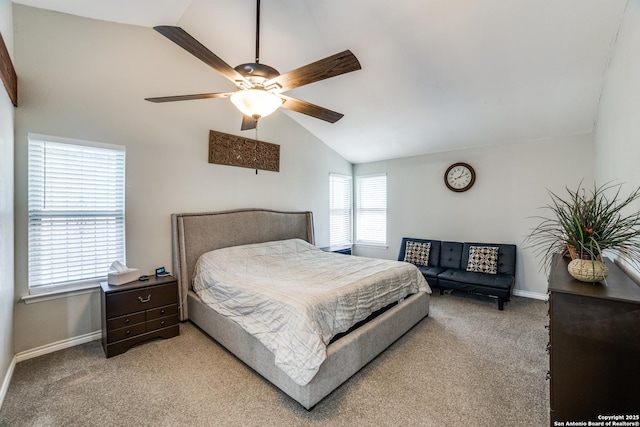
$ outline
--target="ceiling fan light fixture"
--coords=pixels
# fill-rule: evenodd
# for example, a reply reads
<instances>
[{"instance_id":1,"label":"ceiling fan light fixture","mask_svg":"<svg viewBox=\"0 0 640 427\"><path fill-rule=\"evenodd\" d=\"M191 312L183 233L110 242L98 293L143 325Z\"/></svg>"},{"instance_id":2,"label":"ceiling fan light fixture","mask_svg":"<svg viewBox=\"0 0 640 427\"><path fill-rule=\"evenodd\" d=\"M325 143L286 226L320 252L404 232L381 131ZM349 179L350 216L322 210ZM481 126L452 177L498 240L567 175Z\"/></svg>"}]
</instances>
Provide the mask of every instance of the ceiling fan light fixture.
<instances>
[{"instance_id":1,"label":"ceiling fan light fixture","mask_svg":"<svg viewBox=\"0 0 640 427\"><path fill-rule=\"evenodd\" d=\"M244 115L257 119L270 115L282 105L283 99L271 92L269 92L263 89L250 89L248 90L241 90L236 92L231 95L230 100Z\"/></svg>"}]
</instances>

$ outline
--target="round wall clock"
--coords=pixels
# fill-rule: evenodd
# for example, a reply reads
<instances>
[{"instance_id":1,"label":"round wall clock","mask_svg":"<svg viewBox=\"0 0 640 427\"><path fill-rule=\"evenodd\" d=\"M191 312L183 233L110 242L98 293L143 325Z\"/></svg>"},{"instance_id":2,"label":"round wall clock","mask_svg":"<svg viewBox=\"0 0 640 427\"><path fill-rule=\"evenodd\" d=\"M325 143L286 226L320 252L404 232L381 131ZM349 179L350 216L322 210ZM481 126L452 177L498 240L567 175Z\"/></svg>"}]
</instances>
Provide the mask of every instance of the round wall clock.
<instances>
[{"instance_id":1,"label":"round wall clock","mask_svg":"<svg viewBox=\"0 0 640 427\"><path fill-rule=\"evenodd\" d=\"M452 191L457 192L461 192L469 190L474 184L476 177L474 169L469 164L461 162L457 162L448 167L444 175L444 181L447 187Z\"/></svg>"}]
</instances>

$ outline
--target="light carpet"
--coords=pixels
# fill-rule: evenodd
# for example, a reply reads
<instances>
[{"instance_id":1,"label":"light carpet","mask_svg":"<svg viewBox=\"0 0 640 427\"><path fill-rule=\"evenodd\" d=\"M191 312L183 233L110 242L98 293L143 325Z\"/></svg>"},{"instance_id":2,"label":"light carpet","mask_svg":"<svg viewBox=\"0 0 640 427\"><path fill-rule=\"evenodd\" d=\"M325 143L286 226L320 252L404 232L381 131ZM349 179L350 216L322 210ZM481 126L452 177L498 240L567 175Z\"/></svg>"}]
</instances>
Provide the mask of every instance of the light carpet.
<instances>
[{"instance_id":1,"label":"light carpet","mask_svg":"<svg viewBox=\"0 0 640 427\"><path fill-rule=\"evenodd\" d=\"M180 325L180 336L167 340L155 340L137 346L121 355L106 360L99 340L22 362L17 365L0 414L0 426L359 426L549 426L549 386L545 378L549 365L545 347L548 340L546 303L514 296L501 312L492 300L465 294L438 295L434 293L431 299L430 315L309 412L250 369L188 321Z\"/></svg>"}]
</instances>

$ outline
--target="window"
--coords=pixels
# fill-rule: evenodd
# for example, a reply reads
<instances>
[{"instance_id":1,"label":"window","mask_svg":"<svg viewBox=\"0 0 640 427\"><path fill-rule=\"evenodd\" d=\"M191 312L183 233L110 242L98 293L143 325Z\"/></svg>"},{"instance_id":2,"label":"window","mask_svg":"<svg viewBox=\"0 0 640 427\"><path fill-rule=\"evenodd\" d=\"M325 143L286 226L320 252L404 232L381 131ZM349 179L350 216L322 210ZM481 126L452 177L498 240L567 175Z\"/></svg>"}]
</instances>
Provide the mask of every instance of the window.
<instances>
[{"instance_id":1,"label":"window","mask_svg":"<svg viewBox=\"0 0 640 427\"><path fill-rule=\"evenodd\" d=\"M356 243L360 244L382 246L386 246L386 217L387 203L386 174L376 174L356 177Z\"/></svg>"},{"instance_id":2,"label":"window","mask_svg":"<svg viewBox=\"0 0 640 427\"><path fill-rule=\"evenodd\" d=\"M28 272L30 293L42 292L63 286L97 281L106 277L109 265L116 260L125 261L124 198L125 147L29 134L28 195Z\"/></svg>"},{"instance_id":3,"label":"window","mask_svg":"<svg viewBox=\"0 0 640 427\"><path fill-rule=\"evenodd\" d=\"M351 211L352 201L352 180L351 176L340 175L336 174L330 174L330 245L342 245L351 243L351 221L352 215Z\"/></svg>"}]
</instances>

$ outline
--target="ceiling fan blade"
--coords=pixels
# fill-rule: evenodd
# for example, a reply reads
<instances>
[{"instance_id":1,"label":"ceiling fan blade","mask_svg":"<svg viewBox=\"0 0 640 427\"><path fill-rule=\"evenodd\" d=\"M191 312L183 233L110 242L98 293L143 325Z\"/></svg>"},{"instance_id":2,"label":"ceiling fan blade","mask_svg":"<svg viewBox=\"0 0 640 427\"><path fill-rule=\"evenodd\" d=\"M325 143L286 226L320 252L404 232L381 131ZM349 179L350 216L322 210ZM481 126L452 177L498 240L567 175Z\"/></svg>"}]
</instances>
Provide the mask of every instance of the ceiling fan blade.
<instances>
[{"instance_id":1,"label":"ceiling fan blade","mask_svg":"<svg viewBox=\"0 0 640 427\"><path fill-rule=\"evenodd\" d=\"M361 69L360 63L350 50L346 50L342 52L320 60L291 71L276 77L264 83L264 87L270 87L276 83L280 87L280 92L285 92L301 86Z\"/></svg>"},{"instance_id":2,"label":"ceiling fan blade","mask_svg":"<svg viewBox=\"0 0 640 427\"><path fill-rule=\"evenodd\" d=\"M280 94L279 96L286 101L282 104L282 108L284 108L304 114L332 123L334 123L341 119L344 115L340 113L294 98Z\"/></svg>"},{"instance_id":3,"label":"ceiling fan blade","mask_svg":"<svg viewBox=\"0 0 640 427\"><path fill-rule=\"evenodd\" d=\"M245 81L245 78L233 68L203 45L180 27L174 26L156 26L154 29L199 59L219 72L235 84L238 80Z\"/></svg>"},{"instance_id":4,"label":"ceiling fan blade","mask_svg":"<svg viewBox=\"0 0 640 427\"><path fill-rule=\"evenodd\" d=\"M203 99L210 98L220 98L229 97L233 93L205 93L203 94L198 94L175 96L158 97L150 98L145 98L146 101L157 103L178 101L191 100Z\"/></svg>"},{"instance_id":5,"label":"ceiling fan blade","mask_svg":"<svg viewBox=\"0 0 640 427\"><path fill-rule=\"evenodd\" d=\"M251 117L244 115L243 116L241 130L248 130L255 129L257 126L257 120Z\"/></svg>"}]
</instances>

